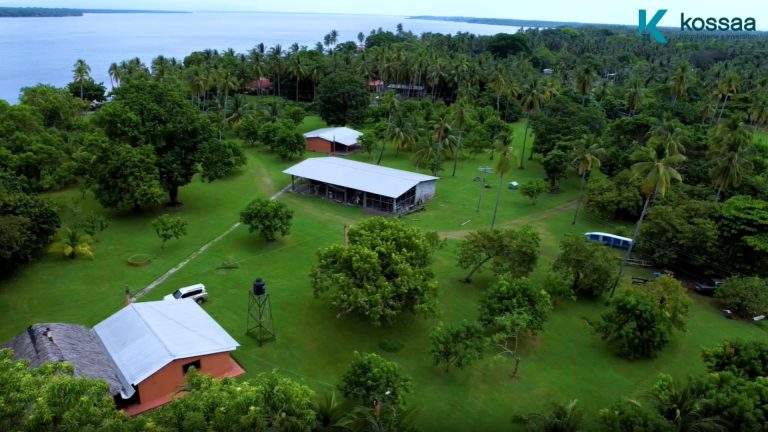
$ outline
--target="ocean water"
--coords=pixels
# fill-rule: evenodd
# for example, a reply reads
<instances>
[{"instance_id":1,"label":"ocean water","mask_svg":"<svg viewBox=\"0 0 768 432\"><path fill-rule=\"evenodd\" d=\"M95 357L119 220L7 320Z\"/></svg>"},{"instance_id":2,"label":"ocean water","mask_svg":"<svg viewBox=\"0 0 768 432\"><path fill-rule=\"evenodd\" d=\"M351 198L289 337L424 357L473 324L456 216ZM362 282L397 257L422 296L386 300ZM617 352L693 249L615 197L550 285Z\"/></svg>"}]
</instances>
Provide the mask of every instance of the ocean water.
<instances>
[{"instance_id":1,"label":"ocean water","mask_svg":"<svg viewBox=\"0 0 768 432\"><path fill-rule=\"evenodd\" d=\"M90 65L94 79L103 82L109 88L108 66L113 62L138 57L148 65L159 54L180 59L194 51L208 49L222 49L232 48L242 53L262 42L269 47L279 43L286 47L295 42L311 47L333 28L340 33L339 42L354 40L360 31L367 35L372 29L381 27L393 31L398 23L417 34L425 32L455 33L460 31L484 35L517 31L516 27L408 19L400 16L280 13L200 13L184 14L87 14L81 17L47 18L0 18L0 98L16 104L20 88L41 83L63 86L72 80L73 63L81 57Z\"/></svg>"}]
</instances>

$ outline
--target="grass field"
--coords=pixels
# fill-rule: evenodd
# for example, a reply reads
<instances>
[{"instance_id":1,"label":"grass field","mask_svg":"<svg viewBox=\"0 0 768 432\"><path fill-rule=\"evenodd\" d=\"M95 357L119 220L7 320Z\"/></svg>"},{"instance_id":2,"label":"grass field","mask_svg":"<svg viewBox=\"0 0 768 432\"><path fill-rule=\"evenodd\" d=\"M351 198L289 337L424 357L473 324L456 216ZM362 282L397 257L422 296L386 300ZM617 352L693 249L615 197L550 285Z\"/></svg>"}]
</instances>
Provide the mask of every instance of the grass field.
<instances>
[{"instance_id":1,"label":"grass field","mask_svg":"<svg viewBox=\"0 0 768 432\"><path fill-rule=\"evenodd\" d=\"M604 309L603 302L568 301L558 304L540 335L525 342L519 381L508 378L513 362L495 359L492 352L468 369L446 373L434 365L428 351L428 334L438 321L453 323L476 318L478 299L490 280L486 272L469 285L458 281L464 272L455 266L457 240L467 231L489 226L498 186L485 190L480 212L476 212L479 184L473 181L480 166L494 164L485 156L460 161L457 176L451 177L450 163L440 175L436 199L422 212L403 218L408 223L427 230L437 230L451 239L436 255L434 267L439 283L440 317L433 319L406 317L393 325L374 328L356 317L337 318L325 301L313 298L308 276L317 249L343 241L343 226L363 219L362 209L336 205L318 199L287 194L279 198L296 211L291 236L268 244L240 226L144 298L155 301L180 286L204 282L211 296L204 308L242 344L234 355L250 375L275 369L312 387L319 393L330 392L355 352L376 352L399 363L414 382L413 404L421 408L419 423L426 430L510 430L512 415L538 409L550 402L577 399L590 416L619 397L641 397L661 371L682 377L705 370L699 358L701 348L728 338L766 338L765 329L747 323L724 319L709 299L695 296L688 332L676 335L656 360L628 362L613 355L599 339L591 334L584 318L597 318ZM261 150L248 149L248 165L231 178L212 183L194 182L181 190L181 208L160 208L139 214L107 212L111 225L93 246L97 258L71 261L48 254L0 283L0 340L7 340L33 322L69 322L93 325L123 306L123 289L139 290L201 246L233 225L245 204L256 195L269 196L290 182L280 171L291 164ZM584 213L576 225L570 225L579 180L573 175L563 183L561 194L543 196L535 207L514 192L503 187L499 219L501 226L534 225L542 235L542 255L534 279L540 278L548 269L563 235L599 229L609 231L620 225ZM245 333L248 290L254 277L264 277L271 297L277 341L260 346ZM178 241L171 241L162 250L149 222L162 212L177 213L189 221L189 235ZM528 162L525 170L514 169L506 181L541 178L543 174L538 162ZM410 156L387 153L382 164L413 170ZM147 253L155 258L148 267L127 267L125 259L134 253ZM404 342L403 350L395 354L383 352L377 345L386 338ZM74 190L50 195L63 206L81 195ZM306 118L302 131L323 125L317 118ZM230 260L238 261L237 269L218 270L219 263ZM84 208L99 210L89 194L81 203ZM521 145L522 125L517 123L515 145ZM360 153L355 158L368 161L368 156Z\"/></svg>"}]
</instances>

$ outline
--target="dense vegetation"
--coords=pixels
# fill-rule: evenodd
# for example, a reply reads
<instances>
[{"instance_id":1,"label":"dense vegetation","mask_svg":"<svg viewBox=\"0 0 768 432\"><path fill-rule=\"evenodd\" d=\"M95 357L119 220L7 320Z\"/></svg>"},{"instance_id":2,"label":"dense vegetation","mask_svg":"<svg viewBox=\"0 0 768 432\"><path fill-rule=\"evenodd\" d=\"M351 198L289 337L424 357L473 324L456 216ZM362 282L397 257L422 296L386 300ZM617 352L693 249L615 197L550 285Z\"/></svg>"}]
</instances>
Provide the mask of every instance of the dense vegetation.
<instances>
[{"instance_id":1,"label":"dense vegetation","mask_svg":"<svg viewBox=\"0 0 768 432\"><path fill-rule=\"evenodd\" d=\"M526 377L524 362L565 299L601 308L593 299L609 300L600 320L588 320L592 338L623 358L642 359L660 356L688 326L691 298L685 288L710 277L726 277L714 299L742 319L768 313L768 146L760 139L768 119L768 37L690 38L675 33L667 45L644 42L639 36L622 28L562 27L486 37L376 30L346 43L333 31L313 48L257 45L246 53L210 50L195 52L181 60L157 57L148 66L134 58L110 66L111 101L105 102L105 87L91 79L88 64L75 62L72 82L65 90L43 85L23 89L19 105L0 104L0 264L4 277L48 248L73 259L82 255L100 259L96 236L108 223L78 208L60 209L47 200L53 192L79 187L117 220L160 216L144 225L170 247L194 227L174 214L196 204L181 196L194 181L227 181L241 171L253 152L277 166L304 154L300 125L312 114L333 125L350 125L363 130L365 158L376 163L394 161L447 178L456 176L468 159L484 159L492 177L476 179L481 191L493 187L491 229L447 233L448 244L410 219L356 218L343 245L327 242L284 269L279 262L262 261L283 269L283 279L296 280L294 267L311 264L300 283L358 335L397 327L401 335L441 313L436 256L441 253L440 269L463 281L464 290L477 290L470 320L436 325L420 352L445 370L470 368L487 354L515 360L508 376ZM413 380L395 363L374 353L359 353L336 387L346 401L338 404L332 394L316 404L308 387L277 375L257 376L251 384L191 377L190 395L151 416L158 429L220 428L229 421L216 410L231 411L242 426L255 429L338 430L408 430ZM760 431L766 421L764 347L726 341L703 355L710 373L683 380L662 375L651 389L648 404L619 402L595 415L607 430L697 430L704 426ZM537 171L540 178L524 183L521 192L533 204L572 191L575 205L565 224L585 221L633 238L632 246L621 261L607 248L584 241L583 236L543 233L535 226L497 219L508 180L521 170ZM306 211L317 203L291 207L282 200L257 199L240 212L240 220L266 241L246 243L267 252L313 239ZM622 276L629 258L640 258L677 273L630 289ZM575 402L520 419L548 431L547 423L580 425L582 412ZM58 417L49 415L41 426L22 409L13 412L14 428L58 427ZM32 385L18 391L45 409L47 387ZM95 413L104 406L89 385L75 393ZM65 381L66 370L30 372L3 357L8 374L55 374ZM375 80L401 85L381 93L366 84ZM391 353L404 348L390 340ZM469 372L452 370L450 379ZM70 226L60 227L65 212ZM542 244L556 245L543 254ZM184 418L189 411L206 413Z\"/></svg>"}]
</instances>

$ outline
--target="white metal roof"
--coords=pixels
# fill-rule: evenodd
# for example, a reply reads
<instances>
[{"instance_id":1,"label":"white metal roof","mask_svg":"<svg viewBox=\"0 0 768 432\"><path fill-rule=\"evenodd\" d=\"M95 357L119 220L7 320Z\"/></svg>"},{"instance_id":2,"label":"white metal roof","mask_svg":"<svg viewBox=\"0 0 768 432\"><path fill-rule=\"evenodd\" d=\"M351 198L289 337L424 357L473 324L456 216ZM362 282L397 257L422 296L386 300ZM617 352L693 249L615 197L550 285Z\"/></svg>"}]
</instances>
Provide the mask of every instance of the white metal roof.
<instances>
[{"instance_id":1,"label":"white metal roof","mask_svg":"<svg viewBox=\"0 0 768 432\"><path fill-rule=\"evenodd\" d=\"M332 127L328 128L324 128L312 131L304 134L304 138L314 138L318 137L331 142L335 142L347 146L351 146L358 143L358 139L362 134L361 132L345 127Z\"/></svg>"},{"instance_id":2,"label":"white metal roof","mask_svg":"<svg viewBox=\"0 0 768 432\"><path fill-rule=\"evenodd\" d=\"M285 173L308 179L359 190L393 198L397 198L419 183L439 179L436 177L365 163L334 157L309 158L283 171Z\"/></svg>"},{"instance_id":3,"label":"white metal roof","mask_svg":"<svg viewBox=\"0 0 768 432\"><path fill-rule=\"evenodd\" d=\"M128 383L136 385L152 375L173 360L234 350L240 345L192 299L176 301L161 301L132 303L95 326L94 330Z\"/></svg>"}]
</instances>

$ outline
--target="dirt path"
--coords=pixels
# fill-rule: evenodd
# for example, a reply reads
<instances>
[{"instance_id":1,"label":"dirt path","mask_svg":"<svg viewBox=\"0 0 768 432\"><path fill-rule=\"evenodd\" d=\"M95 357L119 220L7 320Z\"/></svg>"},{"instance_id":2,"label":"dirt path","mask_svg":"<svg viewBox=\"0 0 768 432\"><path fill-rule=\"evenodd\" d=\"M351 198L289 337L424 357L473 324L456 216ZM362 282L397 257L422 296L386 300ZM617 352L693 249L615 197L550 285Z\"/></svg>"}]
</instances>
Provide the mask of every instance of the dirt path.
<instances>
[{"instance_id":1,"label":"dirt path","mask_svg":"<svg viewBox=\"0 0 768 432\"><path fill-rule=\"evenodd\" d=\"M156 279L140 291L134 294L133 301L142 297L164 282L169 278L188 264L194 259L216 243L225 237L241 225L238 221L217 237L200 247L185 259ZM265 172L261 177L255 177L264 181L265 186L270 190L274 189L273 182ZM288 185L271 196L270 200L277 199L291 187ZM263 172L263 167L258 166Z\"/></svg>"},{"instance_id":2,"label":"dirt path","mask_svg":"<svg viewBox=\"0 0 768 432\"><path fill-rule=\"evenodd\" d=\"M561 213L566 210L573 209L577 201L576 200L572 200L560 204L556 206L518 218L507 221L499 225L499 227L514 227L536 222L554 215ZM442 237L448 239L460 239L466 236L476 230L460 230L456 231L438 232Z\"/></svg>"}]
</instances>

